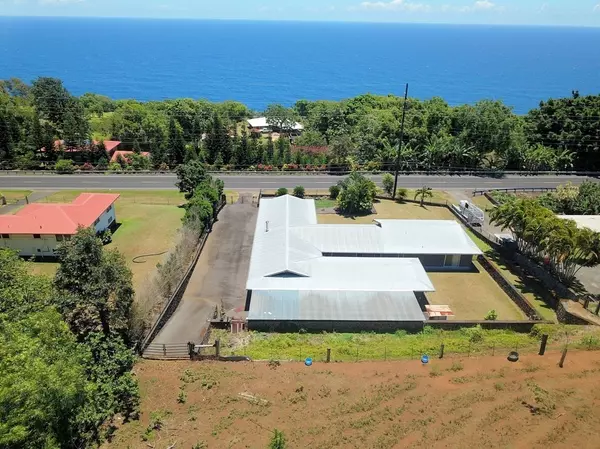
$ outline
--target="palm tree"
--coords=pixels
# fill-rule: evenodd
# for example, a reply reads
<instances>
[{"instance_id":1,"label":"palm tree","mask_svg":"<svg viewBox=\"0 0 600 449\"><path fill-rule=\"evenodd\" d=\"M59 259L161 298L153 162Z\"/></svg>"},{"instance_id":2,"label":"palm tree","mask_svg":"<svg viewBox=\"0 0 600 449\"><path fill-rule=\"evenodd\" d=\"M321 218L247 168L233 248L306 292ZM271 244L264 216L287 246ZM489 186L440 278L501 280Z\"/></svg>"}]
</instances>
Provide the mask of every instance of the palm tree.
<instances>
[{"instance_id":1,"label":"palm tree","mask_svg":"<svg viewBox=\"0 0 600 449\"><path fill-rule=\"evenodd\" d=\"M420 197L420 206L422 207L424 206L424 202L426 198L432 198L433 196L432 188L425 186L423 186L423 187L417 190L414 197L415 200Z\"/></svg>"}]
</instances>

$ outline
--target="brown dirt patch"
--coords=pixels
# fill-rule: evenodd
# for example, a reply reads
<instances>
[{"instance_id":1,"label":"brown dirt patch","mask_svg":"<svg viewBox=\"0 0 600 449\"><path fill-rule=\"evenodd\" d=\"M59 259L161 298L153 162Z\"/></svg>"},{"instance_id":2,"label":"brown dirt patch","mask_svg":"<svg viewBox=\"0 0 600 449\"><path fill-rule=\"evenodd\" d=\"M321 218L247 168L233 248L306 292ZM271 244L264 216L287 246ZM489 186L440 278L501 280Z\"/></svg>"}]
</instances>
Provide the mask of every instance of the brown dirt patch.
<instances>
[{"instance_id":1,"label":"brown dirt patch","mask_svg":"<svg viewBox=\"0 0 600 449\"><path fill-rule=\"evenodd\" d=\"M539 448L596 448L600 432L595 424L600 417L600 391L592 387L600 377L600 352L569 352L564 369L557 368L558 353L550 353L544 357L525 355L519 363L511 364L502 356L470 359L436 360L424 368L418 361L318 364L309 368L299 363L287 363L272 368L266 363L166 362L144 361L135 366L143 397L141 420L121 426L107 448L167 448L174 444L176 448L204 447L211 448L266 448L273 428L281 429L287 437L289 448ZM147 431L152 415L163 423L161 430Z\"/></svg>"}]
</instances>

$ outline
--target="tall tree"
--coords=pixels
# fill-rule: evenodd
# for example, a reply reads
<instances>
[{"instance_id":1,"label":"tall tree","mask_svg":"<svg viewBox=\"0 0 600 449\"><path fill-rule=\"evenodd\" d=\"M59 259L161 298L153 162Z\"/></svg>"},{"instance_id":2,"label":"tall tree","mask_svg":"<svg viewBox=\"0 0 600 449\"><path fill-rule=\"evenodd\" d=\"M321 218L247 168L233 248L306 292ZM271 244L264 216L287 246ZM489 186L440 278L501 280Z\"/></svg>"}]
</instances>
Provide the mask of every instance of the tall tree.
<instances>
[{"instance_id":1,"label":"tall tree","mask_svg":"<svg viewBox=\"0 0 600 449\"><path fill-rule=\"evenodd\" d=\"M208 160L209 164L215 164L220 154L221 161L227 162L231 159L232 153L232 142L226 126L218 113L214 113L210 127L206 137L205 143L208 153Z\"/></svg>"},{"instance_id":2,"label":"tall tree","mask_svg":"<svg viewBox=\"0 0 600 449\"><path fill-rule=\"evenodd\" d=\"M169 159L172 165L179 165L184 163L186 151L185 146L185 140L183 135L183 131L181 125L172 117L169 123L169 141L168 145L169 149Z\"/></svg>"},{"instance_id":3,"label":"tall tree","mask_svg":"<svg viewBox=\"0 0 600 449\"><path fill-rule=\"evenodd\" d=\"M278 131L289 134L294 128L297 122L298 116L295 110L290 108L287 108L279 104L272 104L267 107L264 113L269 126Z\"/></svg>"},{"instance_id":4,"label":"tall tree","mask_svg":"<svg viewBox=\"0 0 600 449\"><path fill-rule=\"evenodd\" d=\"M115 250L105 251L100 240L92 228L80 228L75 236L69 241L64 242L57 251L60 262L55 279L55 286L61 292L59 304L59 309L74 333L82 338L93 332L101 332L108 336L113 332L120 335L128 342L128 328L133 300L132 274L121 254Z\"/></svg>"},{"instance_id":5,"label":"tall tree","mask_svg":"<svg viewBox=\"0 0 600 449\"><path fill-rule=\"evenodd\" d=\"M73 106L73 100L70 94L59 79L46 77L40 77L33 82L31 91L33 96L35 106L39 114L43 117L49 119L56 127L63 127L65 123L65 116Z\"/></svg>"}]
</instances>

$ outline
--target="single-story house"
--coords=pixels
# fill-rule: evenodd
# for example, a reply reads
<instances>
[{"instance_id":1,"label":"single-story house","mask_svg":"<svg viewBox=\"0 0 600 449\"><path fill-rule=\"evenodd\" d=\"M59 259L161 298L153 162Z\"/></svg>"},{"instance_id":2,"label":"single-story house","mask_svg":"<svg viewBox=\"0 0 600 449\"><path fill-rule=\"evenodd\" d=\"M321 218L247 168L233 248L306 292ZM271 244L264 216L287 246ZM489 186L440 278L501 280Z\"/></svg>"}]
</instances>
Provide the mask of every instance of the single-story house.
<instances>
[{"instance_id":1,"label":"single-story house","mask_svg":"<svg viewBox=\"0 0 600 449\"><path fill-rule=\"evenodd\" d=\"M89 144L81 146L73 147L65 147L65 140L54 140L54 146L53 151L60 151L61 149L66 153L83 153L89 151L91 149ZM101 143L103 143L106 151L109 156L115 151L116 151L121 144L121 142L119 141L106 140ZM95 146L102 142L94 140L92 142ZM43 153L47 151L45 147L44 147L39 150Z\"/></svg>"},{"instance_id":2,"label":"single-story house","mask_svg":"<svg viewBox=\"0 0 600 449\"><path fill-rule=\"evenodd\" d=\"M371 225L321 225L317 223L314 200L285 195L277 198L261 200L254 239L247 283L246 309L249 328L259 330L326 330L331 331L386 330L418 328L425 321L423 297L424 293L436 291L425 269L461 271L472 269L472 257L481 253L459 224L453 221L399 220L377 220Z\"/></svg>"},{"instance_id":3,"label":"single-story house","mask_svg":"<svg viewBox=\"0 0 600 449\"><path fill-rule=\"evenodd\" d=\"M259 133L265 133L273 131L280 132L278 131L282 131L276 127L269 125L266 117L258 117L260 118L247 119L248 127L252 132ZM292 128L292 131L298 133L302 132L304 128L302 124L296 122Z\"/></svg>"},{"instance_id":4,"label":"single-story house","mask_svg":"<svg viewBox=\"0 0 600 449\"><path fill-rule=\"evenodd\" d=\"M116 226L115 201L121 196L117 194L82 193L70 204L51 204L33 203L26 206L13 215L0 215L0 248L9 248L19 251L20 256L31 256L50 257L55 256L55 251L59 243L70 238L76 234L78 227L93 227L98 233L108 229L112 229Z\"/></svg>"}]
</instances>

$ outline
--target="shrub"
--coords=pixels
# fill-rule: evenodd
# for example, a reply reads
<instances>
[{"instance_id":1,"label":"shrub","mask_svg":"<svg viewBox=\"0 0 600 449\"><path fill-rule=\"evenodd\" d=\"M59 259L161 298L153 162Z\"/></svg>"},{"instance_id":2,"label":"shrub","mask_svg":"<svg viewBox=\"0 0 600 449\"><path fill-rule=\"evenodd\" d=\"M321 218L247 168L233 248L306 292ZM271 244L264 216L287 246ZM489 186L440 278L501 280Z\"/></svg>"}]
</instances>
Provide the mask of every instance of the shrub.
<instances>
[{"instance_id":1,"label":"shrub","mask_svg":"<svg viewBox=\"0 0 600 449\"><path fill-rule=\"evenodd\" d=\"M374 182L357 172L353 172L349 177L339 183L341 190L338 198L339 206L339 210L343 213L349 215L363 215L371 213L373 202L377 192L377 187Z\"/></svg>"},{"instance_id":2,"label":"shrub","mask_svg":"<svg viewBox=\"0 0 600 449\"><path fill-rule=\"evenodd\" d=\"M304 198L305 194L305 188L302 186L296 186L293 190L293 196L300 198Z\"/></svg>"},{"instance_id":3,"label":"shrub","mask_svg":"<svg viewBox=\"0 0 600 449\"><path fill-rule=\"evenodd\" d=\"M121 165L117 162L111 162L108 167L109 171L119 172L123 170L122 169Z\"/></svg>"},{"instance_id":4,"label":"shrub","mask_svg":"<svg viewBox=\"0 0 600 449\"><path fill-rule=\"evenodd\" d=\"M389 173L387 173L383 175L382 183L384 192L390 196L392 196L393 192L394 180L394 176Z\"/></svg>"},{"instance_id":5,"label":"shrub","mask_svg":"<svg viewBox=\"0 0 600 449\"><path fill-rule=\"evenodd\" d=\"M496 310L492 310L487 313L487 315L483 318L487 321L496 321L498 317Z\"/></svg>"},{"instance_id":6,"label":"shrub","mask_svg":"<svg viewBox=\"0 0 600 449\"><path fill-rule=\"evenodd\" d=\"M276 429L275 429L272 436L269 446L269 449L285 449L286 447L286 440L284 434L280 431Z\"/></svg>"},{"instance_id":7,"label":"shrub","mask_svg":"<svg viewBox=\"0 0 600 449\"><path fill-rule=\"evenodd\" d=\"M277 197L287 195L288 193L288 189L283 187L278 189L277 188L276 195Z\"/></svg>"},{"instance_id":8,"label":"shrub","mask_svg":"<svg viewBox=\"0 0 600 449\"><path fill-rule=\"evenodd\" d=\"M406 188L397 188L396 193L396 197L394 198L398 201L402 201L406 199L408 195L408 192Z\"/></svg>"},{"instance_id":9,"label":"shrub","mask_svg":"<svg viewBox=\"0 0 600 449\"><path fill-rule=\"evenodd\" d=\"M81 166L81 170L85 171L89 171L94 169L93 165L91 163L87 162Z\"/></svg>"},{"instance_id":10,"label":"shrub","mask_svg":"<svg viewBox=\"0 0 600 449\"><path fill-rule=\"evenodd\" d=\"M331 199L337 199L339 195L341 189L340 188L338 185L333 185L329 187L329 195Z\"/></svg>"},{"instance_id":11,"label":"shrub","mask_svg":"<svg viewBox=\"0 0 600 449\"><path fill-rule=\"evenodd\" d=\"M168 164L164 162L163 162L158 166L158 170L162 172L171 170Z\"/></svg>"},{"instance_id":12,"label":"shrub","mask_svg":"<svg viewBox=\"0 0 600 449\"><path fill-rule=\"evenodd\" d=\"M55 167L56 172L58 173L65 174L69 174L74 173L75 169L74 164L73 166L73 161L68 159L64 159L56 162Z\"/></svg>"},{"instance_id":13,"label":"shrub","mask_svg":"<svg viewBox=\"0 0 600 449\"><path fill-rule=\"evenodd\" d=\"M381 170L381 166L382 166L381 162L377 161L369 161L364 167L366 171L376 172Z\"/></svg>"}]
</instances>

